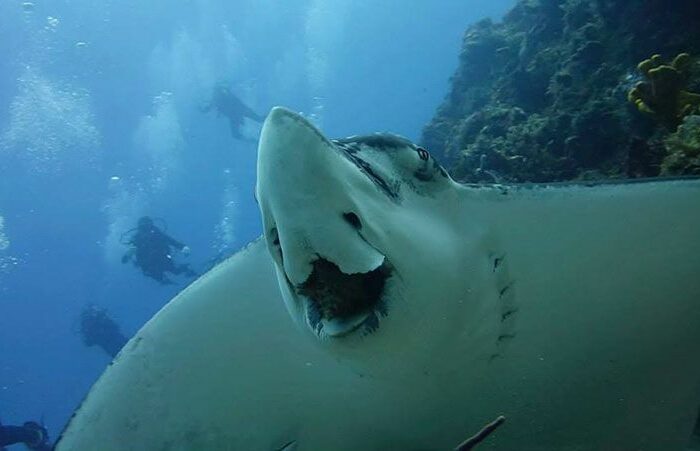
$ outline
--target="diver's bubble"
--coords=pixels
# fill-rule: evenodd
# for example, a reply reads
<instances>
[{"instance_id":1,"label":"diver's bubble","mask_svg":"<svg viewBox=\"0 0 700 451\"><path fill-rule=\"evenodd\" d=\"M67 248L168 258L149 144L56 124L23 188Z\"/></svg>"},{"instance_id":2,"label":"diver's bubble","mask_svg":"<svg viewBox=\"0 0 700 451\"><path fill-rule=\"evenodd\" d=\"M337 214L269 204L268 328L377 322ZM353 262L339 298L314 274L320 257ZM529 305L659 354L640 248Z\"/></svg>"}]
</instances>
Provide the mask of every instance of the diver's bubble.
<instances>
[{"instance_id":1,"label":"diver's bubble","mask_svg":"<svg viewBox=\"0 0 700 451\"><path fill-rule=\"evenodd\" d=\"M153 104L155 107L159 107L163 105L166 105L172 101L173 92L164 91L157 95L153 98Z\"/></svg>"},{"instance_id":2,"label":"diver's bubble","mask_svg":"<svg viewBox=\"0 0 700 451\"><path fill-rule=\"evenodd\" d=\"M4 232L4 218L0 216L0 251L4 251L8 248L10 243L6 236Z\"/></svg>"},{"instance_id":3,"label":"diver's bubble","mask_svg":"<svg viewBox=\"0 0 700 451\"><path fill-rule=\"evenodd\" d=\"M96 160L99 151L100 135L94 123L89 94L85 91L75 89L63 83L59 83L45 77L32 68L27 68L18 80L18 93L9 105L9 124L0 134L0 156L4 153L17 157L33 173L58 173L65 166L83 167Z\"/></svg>"},{"instance_id":4,"label":"diver's bubble","mask_svg":"<svg viewBox=\"0 0 700 451\"><path fill-rule=\"evenodd\" d=\"M139 152L139 158L147 159L139 166L147 171L146 177L150 180L150 187L154 192L161 191L169 185L174 176L182 174L181 157L185 144L184 136L172 93L168 92L163 92L153 99L153 114L142 117L134 134L134 143Z\"/></svg>"},{"instance_id":5,"label":"diver's bubble","mask_svg":"<svg viewBox=\"0 0 700 451\"><path fill-rule=\"evenodd\" d=\"M30 2L25 2L21 3L22 10L26 13L32 13L35 7L34 3Z\"/></svg>"},{"instance_id":6,"label":"diver's bubble","mask_svg":"<svg viewBox=\"0 0 700 451\"><path fill-rule=\"evenodd\" d=\"M147 197L140 193L138 187L130 186L127 179L113 183L110 178L109 192L111 193L102 206L101 210L107 219L108 227L107 234L102 240L105 259L109 262L119 265L124 251L124 245L122 244L124 233L132 228L137 219L147 210Z\"/></svg>"},{"instance_id":7,"label":"diver's bubble","mask_svg":"<svg viewBox=\"0 0 700 451\"><path fill-rule=\"evenodd\" d=\"M10 242L5 233L4 232L4 218L0 215L0 273L4 273L9 271L12 267L17 265L18 262L16 258L12 256L7 254L7 250L10 246Z\"/></svg>"},{"instance_id":8,"label":"diver's bubble","mask_svg":"<svg viewBox=\"0 0 700 451\"><path fill-rule=\"evenodd\" d=\"M111 176L108 182L108 188L112 191L117 190L122 184L121 178L117 176Z\"/></svg>"},{"instance_id":9,"label":"diver's bubble","mask_svg":"<svg viewBox=\"0 0 700 451\"><path fill-rule=\"evenodd\" d=\"M75 47L78 48L82 48L87 46L87 43L82 41L79 41L75 43Z\"/></svg>"},{"instance_id":10,"label":"diver's bubble","mask_svg":"<svg viewBox=\"0 0 700 451\"><path fill-rule=\"evenodd\" d=\"M47 19L47 25L51 28L55 28L59 25L60 21L58 18L50 16L48 16Z\"/></svg>"},{"instance_id":11,"label":"diver's bubble","mask_svg":"<svg viewBox=\"0 0 700 451\"><path fill-rule=\"evenodd\" d=\"M222 209L219 223L216 226L214 231L215 237L215 241L212 246L218 254L222 255L231 251L235 245L237 237L236 219L239 215L240 206L238 190L235 181L228 172L230 178L224 190L222 201Z\"/></svg>"}]
</instances>

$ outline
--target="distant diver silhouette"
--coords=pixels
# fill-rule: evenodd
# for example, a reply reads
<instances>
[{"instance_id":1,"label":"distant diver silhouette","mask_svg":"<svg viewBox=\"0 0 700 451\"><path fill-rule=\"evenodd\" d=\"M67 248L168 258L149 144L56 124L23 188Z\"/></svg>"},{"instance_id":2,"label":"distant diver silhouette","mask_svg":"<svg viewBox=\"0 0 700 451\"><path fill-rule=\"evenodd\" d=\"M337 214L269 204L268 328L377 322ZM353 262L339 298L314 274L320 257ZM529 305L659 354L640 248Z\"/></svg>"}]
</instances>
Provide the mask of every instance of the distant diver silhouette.
<instances>
[{"instance_id":1,"label":"distant diver silhouette","mask_svg":"<svg viewBox=\"0 0 700 451\"><path fill-rule=\"evenodd\" d=\"M206 113L214 109L218 116L224 116L228 119L231 134L233 138L242 140L246 138L242 135L240 130L245 118L261 123L265 118L258 114L240 100L229 88L222 84L217 84L214 88L211 100L209 104L201 108L201 111Z\"/></svg>"},{"instance_id":2,"label":"distant diver silhouette","mask_svg":"<svg viewBox=\"0 0 700 451\"><path fill-rule=\"evenodd\" d=\"M193 277L197 275L187 264L176 264L171 254L171 248L177 249L184 254L189 254L189 248L184 244L172 238L154 224L153 220L147 216L143 216L138 221L137 227L126 232L122 237L122 243L131 246L121 259L122 263L133 261L134 265L141 269L143 274L154 279L162 284L174 284L165 274L170 273L176 275L183 274L188 277ZM133 233L127 241L123 241L124 236Z\"/></svg>"},{"instance_id":3,"label":"distant diver silhouette","mask_svg":"<svg viewBox=\"0 0 700 451\"><path fill-rule=\"evenodd\" d=\"M113 359L126 343L128 339L121 331L117 323L107 314L107 310L94 305L88 305L82 311L80 317L80 333L84 344L89 347L94 346L98 346Z\"/></svg>"},{"instance_id":4,"label":"distant diver silhouette","mask_svg":"<svg viewBox=\"0 0 700 451\"><path fill-rule=\"evenodd\" d=\"M4 425L0 424L0 450L4 450L4 446L23 443L28 449L35 450L48 451L52 449L49 440L48 432L44 426L39 423L32 421L27 421L22 426Z\"/></svg>"}]
</instances>

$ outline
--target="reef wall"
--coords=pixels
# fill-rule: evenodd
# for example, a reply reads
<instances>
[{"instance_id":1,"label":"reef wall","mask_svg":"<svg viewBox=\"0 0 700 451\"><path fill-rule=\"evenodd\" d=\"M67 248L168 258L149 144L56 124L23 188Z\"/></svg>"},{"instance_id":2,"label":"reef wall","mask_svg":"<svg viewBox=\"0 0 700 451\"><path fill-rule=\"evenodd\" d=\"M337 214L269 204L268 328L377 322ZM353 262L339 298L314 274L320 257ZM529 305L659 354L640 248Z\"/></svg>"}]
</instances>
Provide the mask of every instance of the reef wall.
<instances>
[{"instance_id":1,"label":"reef wall","mask_svg":"<svg viewBox=\"0 0 700 451\"><path fill-rule=\"evenodd\" d=\"M455 178L467 182L494 181L533 182L687 174L700 174L700 119L697 108L679 107L677 117L665 121L648 106L654 106L654 93L659 90L648 78L648 70L663 66L663 81L667 82L672 60L681 53L689 53L689 60L682 59L683 67L664 87L677 96L694 96L700 89L700 3L696 0L649 0L638 2L623 0L522 0L498 23L484 20L469 27L464 36L457 70L451 79L451 89L430 123L424 129L421 143L446 164ZM646 66L636 67L644 60L649 60ZM652 63L651 55L660 54Z\"/></svg>"}]
</instances>

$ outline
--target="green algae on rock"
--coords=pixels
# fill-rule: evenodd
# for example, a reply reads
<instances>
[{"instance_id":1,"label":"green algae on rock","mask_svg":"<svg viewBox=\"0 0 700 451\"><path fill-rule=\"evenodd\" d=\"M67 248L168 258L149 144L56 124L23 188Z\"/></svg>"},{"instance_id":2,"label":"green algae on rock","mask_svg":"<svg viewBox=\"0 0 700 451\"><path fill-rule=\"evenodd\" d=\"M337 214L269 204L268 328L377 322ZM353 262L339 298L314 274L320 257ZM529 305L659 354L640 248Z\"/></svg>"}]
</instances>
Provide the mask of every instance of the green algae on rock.
<instances>
[{"instance_id":1,"label":"green algae on rock","mask_svg":"<svg viewBox=\"0 0 700 451\"><path fill-rule=\"evenodd\" d=\"M667 175L700 175L700 115L690 115L685 117L683 123L678 127L677 131L668 136L665 141L665 145L668 153L662 164L662 174Z\"/></svg>"},{"instance_id":2,"label":"green algae on rock","mask_svg":"<svg viewBox=\"0 0 700 451\"><path fill-rule=\"evenodd\" d=\"M695 0L628 2L620 0L520 0L501 22L485 20L470 27L465 34L458 67L451 79L450 91L430 123L424 128L421 143L448 166L457 179L467 182L541 182L609 178L651 177L660 175L667 150L665 139L670 131L660 126L654 116L639 114L635 105L627 102L627 93L643 78L636 68L639 61L656 52L672 55L684 52L700 56L700 11ZM685 91L700 92L700 78L692 73L699 69L693 64Z\"/></svg>"}]
</instances>

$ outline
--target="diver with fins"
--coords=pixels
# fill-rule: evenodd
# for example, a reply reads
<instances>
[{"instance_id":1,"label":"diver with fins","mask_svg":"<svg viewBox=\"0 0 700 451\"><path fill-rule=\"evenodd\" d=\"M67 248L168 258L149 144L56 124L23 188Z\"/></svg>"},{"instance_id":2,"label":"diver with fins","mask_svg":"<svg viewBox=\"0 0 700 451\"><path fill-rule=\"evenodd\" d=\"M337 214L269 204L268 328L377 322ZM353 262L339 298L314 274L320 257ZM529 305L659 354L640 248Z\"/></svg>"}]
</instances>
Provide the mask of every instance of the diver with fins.
<instances>
[{"instance_id":1,"label":"diver with fins","mask_svg":"<svg viewBox=\"0 0 700 451\"><path fill-rule=\"evenodd\" d=\"M228 120L231 134L233 138L241 140L247 139L240 133L245 117L261 124L265 117L258 114L245 104L223 83L219 83L214 87L211 101L199 110L205 113L215 109L218 116L225 116Z\"/></svg>"},{"instance_id":2,"label":"diver with fins","mask_svg":"<svg viewBox=\"0 0 700 451\"><path fill-rule=\"evenodd\" d=\"M137 227L126 232L122 237L121 242L130 247L121 259L121 263L133 262L136 267L140 268L143 274L154 279L162 284L171 284L175 283L165 273L177 275L182 274L187 277L194 277L198 274L190 268L188 264L182 264L176 263L172 255L172 249L178 250L185 255L189 255L189 247L168 235L165 231L158 227L150 217L144 216L138 220ZM124 242L125 236L130 234L129 238Z\"/></svg>"},{"instance_id":3,"label":"diver with fins","mask_svg":"<svg viewBox=\"0 0 700 451\"><path fill-rule=\"evenodd\" d=\"M80 332L83 343L88 347L97 346L112 358L115 358L118 353L128 340L128 339L121 331L117 323L107 314L107 310L91 304L87 306L81 311L80 320Z\"/></svg>"}]
</instances>

